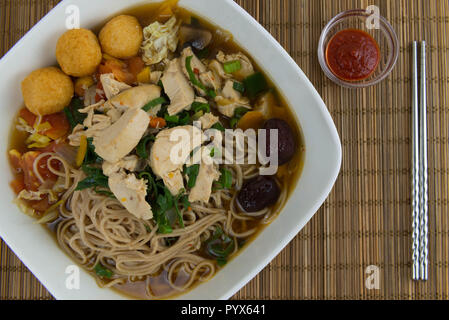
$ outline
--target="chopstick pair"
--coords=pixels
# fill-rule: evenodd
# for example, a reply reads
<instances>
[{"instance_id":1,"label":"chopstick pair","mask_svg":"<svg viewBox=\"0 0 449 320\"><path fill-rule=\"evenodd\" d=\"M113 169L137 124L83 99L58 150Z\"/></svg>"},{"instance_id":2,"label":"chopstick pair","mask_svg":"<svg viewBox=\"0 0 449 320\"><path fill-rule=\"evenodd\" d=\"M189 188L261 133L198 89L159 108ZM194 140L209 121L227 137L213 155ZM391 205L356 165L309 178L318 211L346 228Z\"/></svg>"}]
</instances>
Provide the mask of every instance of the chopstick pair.
<instances>
[{"instance_id":1,"label":"chopstick pair","mask_svg":"<svg viewBox=\"0 0 449 320\"><path fill-rule=\"evenodd\" d=\"M412 276L414 280L428 280L428 184L427 161L427 119L426 114L427 110L426 101L426 44L424 40L420 44L420 57L418 62L418 46L415 40L412 45L413 65L413 94L412 117L412 138L413 142L412 153L412 198L413 220L413 233L412 237L413 243L413 257ZM418 71L418 65L419 63L419 74Z\"/></svg>"}]
</instances>

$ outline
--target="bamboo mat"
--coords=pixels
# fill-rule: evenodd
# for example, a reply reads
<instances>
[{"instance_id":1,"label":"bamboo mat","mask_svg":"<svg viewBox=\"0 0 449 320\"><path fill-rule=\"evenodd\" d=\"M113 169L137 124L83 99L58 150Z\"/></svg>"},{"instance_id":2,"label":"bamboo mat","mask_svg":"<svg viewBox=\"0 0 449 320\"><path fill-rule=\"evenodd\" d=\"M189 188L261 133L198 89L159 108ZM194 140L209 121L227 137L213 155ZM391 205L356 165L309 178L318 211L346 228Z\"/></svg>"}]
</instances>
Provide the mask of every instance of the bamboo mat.
<instances>
[{"instance_id":1,"label":"bamboo mat","mask_svg":"<svg viewBox=\"0 0 449 320\"><path fill-rule=\"evenodd\" d=\"M272 34L290 54L314 84L328 106L341 137L343 152L343 161L340 175L329 197L313 218L285 249L258 275L233 297L237 299L448 299L449 287L448 253L449 247L449 165L448 161L449 77L449 2L444 0L235 0ZM398 34L401 46L398 62L390 77L377 86L361 90L351 90L338 87L326 78L319 67L316 51L321 30L330 18L345 9L364 8L372 4L379 6L382 14L390 21ZM429 281L420 283L411 281L411 199L410 195L411 105L410 41L424 39L428 42L428 125L429 181ZM0 0L0 54L2 55L17 41L48 11L56 4L58 0ZM0 299L53 299L50 295L8 248L5 243L0 244ZM379 289L365 288L366 267L372 265L379 267Z\"/></svg>"}]
</instances>

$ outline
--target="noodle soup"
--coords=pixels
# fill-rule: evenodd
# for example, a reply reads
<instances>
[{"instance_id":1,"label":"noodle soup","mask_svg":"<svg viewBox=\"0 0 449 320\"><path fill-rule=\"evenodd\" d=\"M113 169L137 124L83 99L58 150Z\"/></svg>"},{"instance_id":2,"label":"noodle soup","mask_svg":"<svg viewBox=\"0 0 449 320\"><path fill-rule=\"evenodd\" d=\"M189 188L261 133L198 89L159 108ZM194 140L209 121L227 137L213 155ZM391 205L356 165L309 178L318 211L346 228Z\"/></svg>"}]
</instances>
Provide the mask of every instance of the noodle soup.
<instances>
[{"instance_id":1,"label":"noodle soup","mask_svg":"<svg viewBox=\"0 0 449 320\"><path fill-rule=\"evenodd\" d=\"M295 186L303 166L304 150L300 129L286 102L250 55L236 44L229 33L176 5L175 0L133 8L112 18L93 32L87 30L68 32L59 38L56 56L60 68L46 68L32 72L22 83L25 105L19 112L13 126L9 151L10 162L16 179L10 183L16 194L19 207L53 232L61 249L94 276L100 286L111 288L132 297L147 299L161 299L181 294L212 277L234 257L278 215ZM197 132L203 137L208 129L221 133L226 129L274 129L279 133L276 150L267 145L267 153L277 151L280 166L273 176L260 175L261 163L208 163L204 158L216 159L221 143L218 139L193 143L187 153L192 160L197 152L202 151L200 160L178 164L166 156L173 147L168 133L182 128L191 139ZM55 83L57 91L39 87L39 83ZM249 147L244 145L244 159L248 158ZM80 42L76 50L71 46ZM77 59L84 63L72 63Z\"/></svg>"}]
</instances>

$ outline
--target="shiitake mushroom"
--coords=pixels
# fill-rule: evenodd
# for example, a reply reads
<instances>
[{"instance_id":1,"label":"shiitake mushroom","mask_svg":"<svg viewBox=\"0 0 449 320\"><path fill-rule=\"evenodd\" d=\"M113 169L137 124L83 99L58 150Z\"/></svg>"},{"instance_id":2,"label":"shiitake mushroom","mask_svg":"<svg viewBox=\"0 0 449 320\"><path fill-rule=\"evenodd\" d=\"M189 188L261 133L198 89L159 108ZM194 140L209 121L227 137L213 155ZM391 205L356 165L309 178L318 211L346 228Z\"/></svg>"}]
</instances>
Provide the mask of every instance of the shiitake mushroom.
<instances>
[{"instance_id":1,"label":"shiitake mushroom","mask_svg":"<svg viewBox=\"0 0 449 320\"><path fill-rule=\"evenodd\" d=\"M184 48L187 45L197 50L201 50L207 47L210 43L212 39L212 33L209 31L200 27L195 26L191 25L182 25L179 30L179 35Z\"/></svg>"},{"instance_id":2,"label":"shiitake mushroom","mask_svg":"<svg viewBox=\"0 0 449 320\"><path fill-rule=\"evenodd\" d=\"M245 211L250 213L259 211L267 207L274 205L277 201L280 195L280 189L274 177L270 176L264 176L260 175L256 177L249 180L244 183L237 197L238 202L241 208Z\"/></svg>"},{"instance_id":3,"label":"shiitake mushroom","mask_svg":"<svg viewBox=\"0 0 449 320\"><path fill-rule=\"evenodd\" d=\"M292 159L295 153L296 149L296 143L294 134L292 129L286 121L281 119L273 118L266 121L263 128L267 130L266 135L266 153L269 158L271 153L270 138L270 134L269 130L274 129L278 129L278 143L277 147L278 157L278 165L282 165L286 163Z\"/></svg>"}]
</instances>

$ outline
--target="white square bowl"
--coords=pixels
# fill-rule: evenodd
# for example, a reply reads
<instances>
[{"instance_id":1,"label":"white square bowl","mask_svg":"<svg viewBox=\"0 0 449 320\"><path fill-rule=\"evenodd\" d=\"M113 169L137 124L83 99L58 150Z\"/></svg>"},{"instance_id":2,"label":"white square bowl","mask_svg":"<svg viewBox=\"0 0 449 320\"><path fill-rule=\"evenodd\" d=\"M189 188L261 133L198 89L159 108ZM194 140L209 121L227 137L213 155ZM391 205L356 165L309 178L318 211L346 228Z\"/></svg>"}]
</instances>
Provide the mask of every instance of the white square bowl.
<instances>
[{"instance_id":1,"label":"white square bowl","mask_svg":"<svg viewBox=\"0 0 449 320\"><path fill-rule=\"evenodd\" d=\"M276 256L313 216L328 195L337 177L341 162L341 145L335 126L324 103L308 79L294 61L272 36L245 11L231 0L181 0L179 5L188 9L232 33L235 39L265 71L291 106L302 128L306 149L305 163L302 174L295 189L281 213L269 226L236 257L229 262L214 278L179 297L183 299L227 299L240 289ZM1 143L0 171L2 176L0 188L0 236L50 292L58 299L120 299L124 297L114 291L98 287L92 276L81 270L80 289L67 289L65 285L67 275L64 270L74 263L63 253L52 235L43 228L33 223L33 219L20 212L13 202L14 195L8 184L12 177L7 157L8 139L12 121L19 108L23 105L20 86L22 79L34 69L55 64L55 48L57 39L65 30L66 10L69 5L76 5L80 10L81 26L87 28L95 26L121 11L131 6L151 1L133 0L65 0L56 6L17 43L0 61L0 90L2 115L0 119Z\"/></svg>"}]
</instances>

